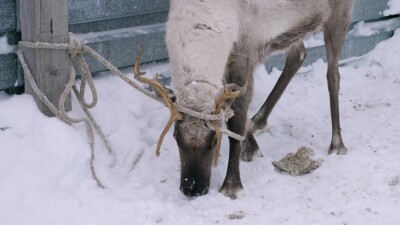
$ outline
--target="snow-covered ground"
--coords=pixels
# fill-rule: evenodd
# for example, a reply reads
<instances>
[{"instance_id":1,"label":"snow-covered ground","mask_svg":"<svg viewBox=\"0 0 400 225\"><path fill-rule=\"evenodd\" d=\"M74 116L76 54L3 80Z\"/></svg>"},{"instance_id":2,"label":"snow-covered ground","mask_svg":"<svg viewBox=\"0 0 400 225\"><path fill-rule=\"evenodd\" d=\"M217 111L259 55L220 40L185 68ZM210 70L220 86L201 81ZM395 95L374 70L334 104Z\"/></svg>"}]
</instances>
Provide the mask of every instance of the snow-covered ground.
<instances>
[{"instance_id":1,"label":"snow-covered ground","mask_svg":"<svg viewBox=\"0 0 400 225\"><path fill-rule=\"evenodd\" d=\"M398 0L389 0L387 4L388 4L388 9L383 12L384 15L386 16L391 15L395 15L400 13L400 1Z\"/></svg>"},{"instance_id":2,"label":"snow-covered ground","mask_svg":"<svg viewBox=\"0 0 400 225\"><path fill-rule=\"evenodd\" d=\"M226 137L223 143L219 167L213 169L210 190L207 195L193 199L186 198L179 190L179 155L171 132L166 136L159 159L155 155L156 141L168 118L168 109L139 93L117 78L109 75L98 76L95 80L99 94L99 104L92 112L109 138L116 154L116 165L111 168L112 159L99 141L96 146L96 167L98 175L108 188L100 190L90 175L89 164L90 151L83 125L69 126L54 118L47 118L39 112L31 95L11 96L0 92L0 225L41 225L54 224L65 225L184 224L260 224L327 225L331 224L364 225L400 225L400 29L394 37L382 43L362 60L340 68L342 79L340 100L342 135L349 152L346 156L327 155L331 134L328 95L326 80L326 65L322 60L318 61L295 77L273 112L269 122L269 131L257 137L264 156L250 163L241 163L241 176L247 195L234 201L217 192L225 176L228 154ZM315 150L316 157L324 160L320 168L306 176L292 177L275 171L271 163L302 146L308 146ZM255 95L251 107L251 115L258 109L278 78L280 71L274 71L268 75L261 65L255 72ZM168 71L168 65L155 65L145 69L151 74ZM83 115L74 99L72 116Z\"/></svg>"}]
</instances>

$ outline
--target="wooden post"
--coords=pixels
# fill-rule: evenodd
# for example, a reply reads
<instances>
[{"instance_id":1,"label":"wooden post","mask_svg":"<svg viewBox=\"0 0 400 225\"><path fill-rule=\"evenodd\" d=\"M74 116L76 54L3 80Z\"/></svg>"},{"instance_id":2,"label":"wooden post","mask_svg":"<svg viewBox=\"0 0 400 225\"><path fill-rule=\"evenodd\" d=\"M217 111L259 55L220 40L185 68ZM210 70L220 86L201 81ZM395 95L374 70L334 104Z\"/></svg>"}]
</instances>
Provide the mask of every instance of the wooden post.
<instances>
[{"instance_id":1,"label":"wooden post","mask_svg":"<svg viewBox=\"0 0 400 225\"><path fill-rule=\"evenodd\" d=\"M68 0L20 0L20 12L22 41L59 43L68 43ZM25 48L24 52L27 63L35 79L37 84L40 89L54 105L58 108L58 101L61 94L64 89L69 77L70 61L67 50L37 49L29 49ZM25 81L25 88L26 92L32 94L35 98L39 108L46 116L54 116L52 112L37 98L29 84ZM66 110L71 110L71 101L69 96L65 105Z\"/></svg>"}]
</instances>

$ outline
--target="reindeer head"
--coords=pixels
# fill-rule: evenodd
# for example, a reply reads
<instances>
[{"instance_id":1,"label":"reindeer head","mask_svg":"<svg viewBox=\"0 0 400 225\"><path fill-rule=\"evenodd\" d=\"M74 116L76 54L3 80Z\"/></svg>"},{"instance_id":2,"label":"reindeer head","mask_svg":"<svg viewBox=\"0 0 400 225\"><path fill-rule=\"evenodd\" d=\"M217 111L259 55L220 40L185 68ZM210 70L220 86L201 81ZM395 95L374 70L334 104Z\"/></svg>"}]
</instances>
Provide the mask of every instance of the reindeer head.
<instances>
[{"instance_id":1,"label":"reindeer head","mask_svg":"<svg viewBox=\"0 0 400 225\"><path fill-rule=\"evenodd\" d=\"M212 130L207 126L206 121L184 114L183 120L175 122L174 137L178 145L181 164L181 173L180 190L187 196L193 197L205 194L208 192L210 181L212 163L216 148L217 138L216 132Z\"/></svg>"},{"instance_id":2,"label":"reindeer head","mask_svg":"<svg viewBox=\"0 0 400 225\"><path fill-rule=\"evenodd\" d=\"M211 169L214 161L215 167L218 162L219 152L221 144L221 138L220 127L225 121L214 120L208 121L193 115L183 114L177 110L172 100L176 97L171 97L168 93L167 89L158 82L157 77L153 80L143 77L144 73L140 71L140 56L143 50L140 50L139 55L136 59L135 66L135 78L141 82L152 85L158 96L163 98L165 103L170 110L171 116L158 141L156 153L159 157L161 144L165 135L175 121L174 137L178 145L181 164L181 180L180 189L186 196L193 197L203 195L207 193L210 185ZM244 87L240 87L235 84L224 84L223 91L213 90L222 93L217 98L213 100L214 109L208 112L203 109L191 109L200 111L202 113L207 113L215 115L219 115L222 109L229 107L232 102L235 98L240 96L245 92L247 85L247 79ZM202 99L201 95L187 96L187 99ZM180 91L180 93L189 93ZM201 88L202 85L196 86Z\"/></svg>"}]
</instances>

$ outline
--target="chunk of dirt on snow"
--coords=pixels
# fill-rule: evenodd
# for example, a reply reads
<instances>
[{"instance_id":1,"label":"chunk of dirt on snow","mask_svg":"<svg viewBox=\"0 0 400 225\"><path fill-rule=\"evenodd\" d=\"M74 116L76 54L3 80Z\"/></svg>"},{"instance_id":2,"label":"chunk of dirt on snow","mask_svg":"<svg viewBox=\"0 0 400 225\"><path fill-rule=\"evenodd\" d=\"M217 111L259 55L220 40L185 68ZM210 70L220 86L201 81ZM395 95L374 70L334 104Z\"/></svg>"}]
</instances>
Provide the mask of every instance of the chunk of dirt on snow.
<instances>
[{"instance_id":1,"label":"chunk of dirt on snow","mask_svg":"<svg viewBox=\"0 0 400 225\"><path fill-rule=\"evenodd\" d=\"M274 167L281 171L285 172L292 176L297 176L306 174L320 167L321 164L323 160L322 159L314 160L311 158L314 154L313 150L310 148L306 147L302 147L295 153L291 153L287 154L284 158L278 161L274 161L271 163L275 166Z\"/></svg>"},{"instance_id":2,"label":"chunk of dirt on snow","mask_svg":"<svg viewBox=\"0 0 400 225\"><path fill-rule=\"evenodd\" d=\"M390 187L391 186L395 186L400 184L400 175L395 177L389 182Z\"/></svg>"},{"instance_id":3,"label":"chunk of dirt on snow","mask_svg":"<svg viewBox=\"0 0 400 225\"><path fill-rule=\"evenodd\" d=\"M245 213L242 211L237 211L235 212L234 212L227 217L231 220L240 219L241 219L245 217Z\"/></svg>"}]
</instances>

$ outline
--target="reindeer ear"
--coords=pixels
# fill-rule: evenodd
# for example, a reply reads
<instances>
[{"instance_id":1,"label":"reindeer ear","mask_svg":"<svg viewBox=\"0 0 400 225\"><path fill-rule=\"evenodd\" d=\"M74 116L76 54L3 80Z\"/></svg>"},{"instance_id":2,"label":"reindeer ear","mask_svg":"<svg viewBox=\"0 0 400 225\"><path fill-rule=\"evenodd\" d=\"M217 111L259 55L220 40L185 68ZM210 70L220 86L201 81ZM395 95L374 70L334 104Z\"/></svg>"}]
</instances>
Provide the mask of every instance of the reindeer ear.
<instances>
[{"instance_id":1,"label":"reindeer ear","mask_svg":"<svg viewBox=\"0 0 400 225\"><path fill-rule=\"evenodd\" d=\"M168 95L171 100L171 101L175 103L176 101L176 97L173 90L166 87L164 87L167 92Z\"/></svg>"}]
</instances>

